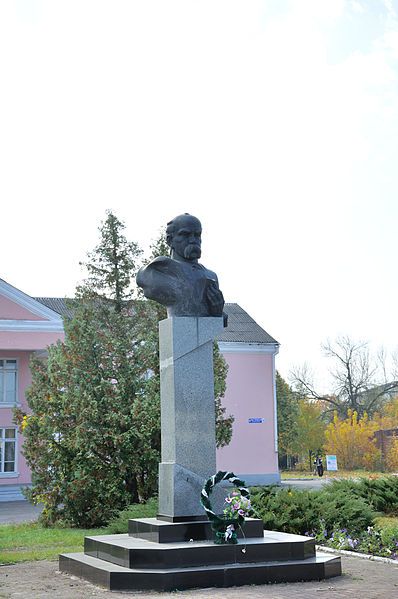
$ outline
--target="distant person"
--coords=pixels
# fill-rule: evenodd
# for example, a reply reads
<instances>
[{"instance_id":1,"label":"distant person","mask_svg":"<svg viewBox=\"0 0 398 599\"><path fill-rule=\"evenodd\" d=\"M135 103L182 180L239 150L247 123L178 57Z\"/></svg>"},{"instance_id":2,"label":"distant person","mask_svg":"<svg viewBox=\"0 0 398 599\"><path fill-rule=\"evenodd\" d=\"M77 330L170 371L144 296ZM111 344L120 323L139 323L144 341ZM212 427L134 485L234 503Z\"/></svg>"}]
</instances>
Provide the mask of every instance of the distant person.
<instances>
[{"instance_id":1,"label":"distant person","mask_svg":"<svg viewBox=\"0 0 398 599\"><path fill-rule=\"evenodd\" d=\"M323 466L322 457L318 455L314 461L314 474L318 474L319 477L322 477L324 473L324 468Z\"/></svg>"}]
</instances>

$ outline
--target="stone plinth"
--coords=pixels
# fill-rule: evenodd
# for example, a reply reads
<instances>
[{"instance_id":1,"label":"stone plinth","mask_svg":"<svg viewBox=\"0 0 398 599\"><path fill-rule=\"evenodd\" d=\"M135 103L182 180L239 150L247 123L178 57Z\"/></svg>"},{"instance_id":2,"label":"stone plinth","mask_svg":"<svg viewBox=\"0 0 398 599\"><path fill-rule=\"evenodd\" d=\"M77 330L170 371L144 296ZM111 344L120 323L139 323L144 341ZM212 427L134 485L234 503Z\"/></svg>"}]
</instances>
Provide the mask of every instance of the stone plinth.
<instances>
[{"instance_id":1,"label":"stone plinth","mask_svg":"<svg viewBox=\"0 0 398 599\"><path fill-rule=\"evenodd\" d=\"M211 529L211 524L209 520L172 523L153 518L143 518L141 519L130 519L128 525L128 532L129 536L147 540L156 543L171 543L201 541L205 540L209 541L213 541L214 537L214 533ZM263 524L262 520L254 518L248 518L245 520L244 531L240 528L237 532L238 538L254 538L263 536Z\"/></svg>"},{"instance_id":2,"label":"stone plinth","mask_svg":"<svg viewBox=\"0 0 398 599\"><path fill-rule=\"evenodd\" d=\"M341 557L316 555L314 539L302 536L265 530L260 536L241 539L237 545L216 545L212 540L171 542L157 542L148 537L148 531L158 535L163 527L170 538L180 538L184 524L151 523L152 528L142 527L143 521L134 529L142 528L142 534L135 532L133 536L125 534L85 538L85 553L60 555L59 570L87 579L111 590L124 590L128 591L143 590L171 591L195 588L225 587L282 582L317 580L341 575ZM193 530L198 527L202 528L204 523L191 522L185 525Z\"/></svg>"},{"instance_id":3,"label":"stone plinth","mask_svg":"<svg viewBox=\"0 0 398 599\"><path fill-rule=\"evenodd\" d=\"M191 520L196 517L203 518L203 509L199 501L201 489L205 480L216 472L215 415L213 361L213 342L218 333L223 329L223 317L173 317L159 322L161 401L161 462L159 466L159 517L171 521Z\"/></svg>"}]
</instances>

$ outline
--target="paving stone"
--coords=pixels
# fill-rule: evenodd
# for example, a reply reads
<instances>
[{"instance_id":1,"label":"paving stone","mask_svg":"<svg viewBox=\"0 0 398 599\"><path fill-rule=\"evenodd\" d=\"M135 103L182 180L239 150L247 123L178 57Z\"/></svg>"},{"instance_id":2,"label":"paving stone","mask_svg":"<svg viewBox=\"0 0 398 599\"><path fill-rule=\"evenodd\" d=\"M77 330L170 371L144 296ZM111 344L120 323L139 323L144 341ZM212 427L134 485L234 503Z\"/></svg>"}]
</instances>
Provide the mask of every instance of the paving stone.
<instances>
[{"instance_id":1,"label":"paving stone","mask_svg":"<svg viewBox=\"0 0 398 599\"><path fill-rule=\"evenodd\" d=\"M298 583L222 588L211 588L192 590L176 593L138 592L128 593L111 592L91 584L84 580L59 572L57 562L42 561L0 567L0 599L42 599L46 597L50 599L84 599L93 597L103 599L125 599L129 597L140 599L153 599L157 597L164 599L176 599L177 596L190 599L320 599L395 599L398 595L398 566L384 563L342 556L343 576L321 581Z\"/></svg>"}]
</instances>

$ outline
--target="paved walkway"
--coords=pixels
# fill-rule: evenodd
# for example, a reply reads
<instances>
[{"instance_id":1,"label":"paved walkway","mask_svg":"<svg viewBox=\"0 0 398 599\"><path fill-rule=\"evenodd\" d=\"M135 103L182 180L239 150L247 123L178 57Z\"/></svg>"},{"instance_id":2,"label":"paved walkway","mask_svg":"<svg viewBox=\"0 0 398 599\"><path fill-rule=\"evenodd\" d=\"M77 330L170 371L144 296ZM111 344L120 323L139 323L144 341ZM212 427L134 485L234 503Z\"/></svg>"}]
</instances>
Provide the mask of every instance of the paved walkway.
<instances>
[{"instance_id":1,"label":"paved walkway","mask_svg":"<svg viewBox=\"0 0 398 599\"><path fill-rule=\"evenodd\" d=\"M342 556L343 576L322 581L269 585L225 588L219 589L213 588L167 593L145 592L122 593L106 591L85 581L58 571L56 562L43 561L0 567L0 599L84 599L89 598L106 599L125 599L129 597L140 599L176 599L176 597L184 597L188 599L346 599L396 599L398 595L398 565Z\"/></svg>"},{"instance_id":2,"label":"paved walkway","mask_svg":"<svg viewBox=\"0 0 398 599\"><path fill-rule=\"evenodd\" d=\"M41 512L42 508L31 504L25 500L19 500L21 501L4 502L0 502L0 524L13 523L36 520Z\"/></svg>"},{"instance_id":3,"label":"paved walkway","mask_svg":"<svg viewBox=\"0 0 398 599\"><path fill-rule=\"evenodd\" d=\"M299 479L301 478L293 479L285 479L281 481L280 485L285 488L290 486L296 489L304 490L317 490L321 489L324 485L330 483L331 479L324 477L315 477L311 479Z\"/></svg>"}]
</instances>

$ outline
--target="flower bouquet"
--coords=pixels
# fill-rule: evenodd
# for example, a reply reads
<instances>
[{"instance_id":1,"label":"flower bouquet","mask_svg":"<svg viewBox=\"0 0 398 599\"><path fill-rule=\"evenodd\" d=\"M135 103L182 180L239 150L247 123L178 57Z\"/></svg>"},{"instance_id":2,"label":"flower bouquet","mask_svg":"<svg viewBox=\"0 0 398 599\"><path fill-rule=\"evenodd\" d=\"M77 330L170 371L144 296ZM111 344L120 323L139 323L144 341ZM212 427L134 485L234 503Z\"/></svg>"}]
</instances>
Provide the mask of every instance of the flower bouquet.
<instances>
[{"instance_id":1,"label":"flower bouquet","mask_svg":"<svg viewBox=\"0 0 398 599\"><path fill-rule=\"evenodd\" d=\"M217 544L235 544L238 542L237 537L237 532L239 528L242 530L245 518L251 514L250 494L243 481L239 480L232 472L227 472L219 471L218 473L207 480L201 494L201 502L211 523L211 527L216 536L214 542ZM225 499L223 514L217 515L212 509L210 499L210 495L215 485L222 481L229 481L235 486L235 490L230 493Z\"/></svg>"}]
</instances>

